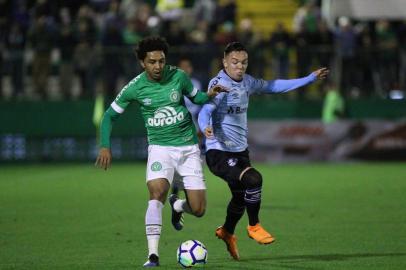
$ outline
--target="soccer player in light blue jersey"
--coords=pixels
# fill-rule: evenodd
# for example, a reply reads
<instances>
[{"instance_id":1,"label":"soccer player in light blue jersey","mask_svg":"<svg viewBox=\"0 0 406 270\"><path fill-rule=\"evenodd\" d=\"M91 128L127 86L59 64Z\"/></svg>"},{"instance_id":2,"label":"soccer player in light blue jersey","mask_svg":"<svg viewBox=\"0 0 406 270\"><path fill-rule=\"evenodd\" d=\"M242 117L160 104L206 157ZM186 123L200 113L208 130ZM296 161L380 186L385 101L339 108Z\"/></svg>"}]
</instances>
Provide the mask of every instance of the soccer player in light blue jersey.
<instances>
[{"instance_id":1,"label":"soccer player in light blue jersey","mask_svg":"<svg viewBox=\"0 0 406 270\"><path fill-rule=\"evenodd\" d=\"M274 240L273 236L262 227L259 220L259 213L261 201L262 177L258 171L251 166L248 149L247 138L247 112L250 94L263 94L284 93L304 86L326 77L330 71L326 68L318 69L306 77L289 80L267 80L255 78L245 73L248 65L248 54L246 49L240 42L232 42L225 47L223 62L224 69L210 81L209 88L218 85L227 88L229 92L221 93L204 106L200 112L198 121L200 128L206 136L206 159L208 167L212 173L226 181L229 186L232 196L227 208L225 223L216 230L216 236L224 241L231 256L236 260L240 258L234 233L236 226L246 209L249 221L247 229L249 237L261 244L271 244Z\"/></svg>"}]
</instances>

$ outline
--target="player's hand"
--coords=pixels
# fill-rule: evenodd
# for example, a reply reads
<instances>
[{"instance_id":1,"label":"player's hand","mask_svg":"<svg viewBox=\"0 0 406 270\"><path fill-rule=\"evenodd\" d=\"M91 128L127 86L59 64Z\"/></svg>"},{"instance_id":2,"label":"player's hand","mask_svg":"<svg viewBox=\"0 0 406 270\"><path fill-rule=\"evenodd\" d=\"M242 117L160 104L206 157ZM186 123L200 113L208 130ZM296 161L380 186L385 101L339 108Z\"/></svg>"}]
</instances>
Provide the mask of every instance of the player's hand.
<instances>
[{"instance_id":1,"label":"player's hand","mask_svg":"<svg viewBox=\"0 0 406 270\"><path fill-rule=\"evenodd\" d=\"M212 138L214 135L212 127L207 127L204 131L205 136L208 138Z\"/></svg>"},{"instance_id":2,"label":"player's hand","mask_svg":"<svg viewBox=\"0 0 406 270\"><path fill-rule=\"evenodd\" d=\"M108 148L100 148L98 156L95 163L95 166L97 166L105 170L107 170L108 166L109 168L111 163L112 157L111 150Z\"/></svg>"},{"instance_id":3,"label":"player's hand","mask_svg":"<svg viewBox=\"0 0 406 270\"><path fill-rule=\"evenodd\" d=\"M318 80L322 80L326 78L330 71L328 70L330 69L323 67L325 68L321 68L313 72L316 76Z\"/></svg>"},{"instance_id":4,"label":"player's hand","mask_svg":"<svg viewBox=\"0 0 406 270\"><path fill-rule=\"evenodd\" d=\"M228 92L228 89L220 85L215 85L217 86L214 86L208 90L207 95L211 98L215 97L217 95L222 92Z\"/></svg>"}]
</instances>

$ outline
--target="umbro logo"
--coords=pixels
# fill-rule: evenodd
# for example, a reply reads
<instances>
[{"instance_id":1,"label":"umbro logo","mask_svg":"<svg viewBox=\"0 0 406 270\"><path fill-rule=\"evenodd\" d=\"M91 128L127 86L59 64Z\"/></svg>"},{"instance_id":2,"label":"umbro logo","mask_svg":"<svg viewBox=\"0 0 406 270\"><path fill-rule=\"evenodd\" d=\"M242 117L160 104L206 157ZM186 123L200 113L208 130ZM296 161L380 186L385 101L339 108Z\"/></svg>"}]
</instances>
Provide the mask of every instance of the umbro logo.
<instances>
[{"instance_id":1,"label":"umbro logo","mask_svg":"<svg viewBox=\"0 0 406 270\"><path fill-rule=\"evenodd\" d=\"M151 105L152 104L152 100L150 98L146 98L142 100L143 104L146 105Z\"/></svg>"}]
</instances>

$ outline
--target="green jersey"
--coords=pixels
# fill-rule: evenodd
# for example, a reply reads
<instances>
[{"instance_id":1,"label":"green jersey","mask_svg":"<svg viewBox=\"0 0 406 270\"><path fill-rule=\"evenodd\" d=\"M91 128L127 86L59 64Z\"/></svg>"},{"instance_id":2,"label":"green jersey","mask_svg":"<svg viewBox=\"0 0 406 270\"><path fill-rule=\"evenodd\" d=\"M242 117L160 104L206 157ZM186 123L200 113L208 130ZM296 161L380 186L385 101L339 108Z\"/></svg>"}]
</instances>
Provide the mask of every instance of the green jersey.
<instances>
[{"instance_id":1,"label":"green jersey","mask_svg":"<svg viewBox=\"0 0 406 270\"><path fill-rule=\"evenodd\" d=\"M120 92L111 106L114 111L121 114L131 102L135 102L139 103L147 132L149 144L168 146L178 146L196 144L197 140L196 131L190 114L185 106L183 96L185 95L192 99L195 103L205 103L208 99L207 95L193 88L190 78L183 71L173 66L165 65L161 80L157 82L148 79L146 72L142 73L129 82ZM196 99L197 96L201 97Z\"/></svg>"}]
</instances>

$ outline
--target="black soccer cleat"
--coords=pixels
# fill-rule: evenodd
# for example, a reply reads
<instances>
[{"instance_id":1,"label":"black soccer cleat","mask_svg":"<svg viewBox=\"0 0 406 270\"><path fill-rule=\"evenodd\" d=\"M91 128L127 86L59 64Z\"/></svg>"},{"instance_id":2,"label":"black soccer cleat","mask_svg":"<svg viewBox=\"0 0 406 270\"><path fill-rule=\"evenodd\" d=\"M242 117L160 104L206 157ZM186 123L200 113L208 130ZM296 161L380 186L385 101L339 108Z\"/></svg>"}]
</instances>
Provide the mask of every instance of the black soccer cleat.
<instances>
[{"instance_id":1,"label":"black soccer cleat","mask_svg":"<svg viewBox=\"0 0 406 270\"><path fill-rule=\"evenodd\" d=\"M171 217L172 224L175 229L179 231L183 229L183 213L181 212L176 212L174 208L174 205L175 201L179 199L177 195L175 194L171 194L168 199L172 209L172 219Z\"/></svg>"},{"instance_id":2,"label":"black soccer cleat","mask_svg":"<svg viewBox=\"0 0 406 270\"><path fill-rule=\"evenodd\" d=\"M159 257L155 254L151 254L148 259L146 263L144 263L143 267L158 267L160 265L159 262Z\"/></svg>"}]
</instances>

